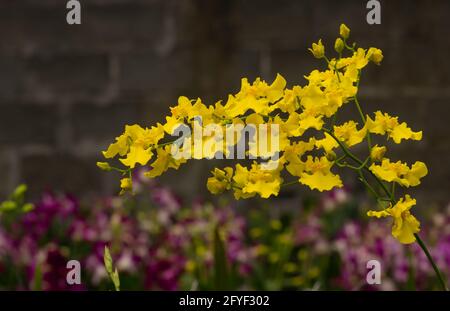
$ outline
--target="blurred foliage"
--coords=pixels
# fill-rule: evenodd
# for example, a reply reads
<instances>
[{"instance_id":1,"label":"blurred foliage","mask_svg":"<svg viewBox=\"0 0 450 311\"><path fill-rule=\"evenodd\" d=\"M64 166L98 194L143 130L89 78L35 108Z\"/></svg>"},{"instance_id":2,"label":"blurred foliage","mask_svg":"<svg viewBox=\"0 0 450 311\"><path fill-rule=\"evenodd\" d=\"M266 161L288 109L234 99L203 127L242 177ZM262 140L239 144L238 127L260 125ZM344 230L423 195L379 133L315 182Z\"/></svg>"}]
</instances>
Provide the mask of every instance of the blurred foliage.
<instances>
[{"instance_id":1,"label":"blurred foliage","mask_svg":"<svg viewBox=\"0 0 450 311\"><path fill-rule=\"evenodd\" d=\"M309 197L295 210L284 209L273 214L273 206L256 206L243 210L222 202L218 206L198 201L186 204L168 189L157 185L142 182L135 187L137 195L130 197L110 197L81 202L68 195L44 194L29 212L24 199L26 187L21 186L6 200L15 203L16 208L3 210L0 217L0 288L28 290L109 290L113 288L127 290L153 289L166 290L225 290L229 289L288 290L342 289L349 290L431 289L437 289L432 269L416 245L402 246L390 235L390 226L387 222L366 223L359 220L370 206L369 202L358 201L349 191L340 189L318 197ZM448 276L450 259L450 213L436 213L423 229L432 245L432 253L439 265ZM367 260L376 259L382 262L382 285L369 286L365 282ZM66 280L66 262L74 259L80 261L82 270L82 285L67 285Z\"/></svg>"}]
</instances>

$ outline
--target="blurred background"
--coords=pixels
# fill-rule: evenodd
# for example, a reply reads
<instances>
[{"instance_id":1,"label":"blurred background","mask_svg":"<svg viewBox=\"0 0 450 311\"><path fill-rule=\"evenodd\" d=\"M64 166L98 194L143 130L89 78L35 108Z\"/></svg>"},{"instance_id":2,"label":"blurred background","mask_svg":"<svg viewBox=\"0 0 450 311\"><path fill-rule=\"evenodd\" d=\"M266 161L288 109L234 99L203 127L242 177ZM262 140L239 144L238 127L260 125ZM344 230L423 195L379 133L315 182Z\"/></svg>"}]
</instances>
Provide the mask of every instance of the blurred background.
<instances>
[{"instance_id":1,"label":"blurred background","mask_svg":"<svg viewBox=\"0 0 450 311\"><path fill-rule=\"evenodd\" d=\"M418 214L422 224L421 235L428 244L432 255L448 281L450 276L449 154L450 78L450 4L449 0L421 1L381 1L381 25L367 25L367 1L221 0L82 0L81 25L66 24L66 0L0 0L0 202L5 199L0 208L0 289L113 289L103 265L104 245L109 246L124 289L343 289L350 290L439 289L430 265L417 245L403 246L392 237L389 221L368 221L365 212L375 206L352 175L344 175L345 188L318 195L298 185L283 189L278 198L266 201L255 199L237 202L224 195L213 199L206 191L206 180L215 161L191 161L178 171L169 171L156 181L141 180L139 171L135 176L137 196L118 196L119 175L101 171L94 164L102 158L101 153L123 130L124 125L138 123L146 127L163 120L179 96L200 97L209 105L239 90L241 77L261 77L270 83L279 72L288 80L288 85L304 84L304 75L323 65L306 50L321 37L331 51L341 23L345 23L351 28L351 39L363 47L374 46L383 49L384 57L381 68L370 64L364 71L360 89L360 101L366 114L379 109L398 116L415 130L424 130L423 141L390 146L390 157L411 163L417 160L427 162L429 173L411 193L418 199ZM383 284L377 287L365 284L366 262L372 258L382 262ZM66 284L66 262L71 259L79 260L83 269L81 286Z\"/></svg>"},{"instance_id":2,"label":"blurred background","mask_svg":"<svg viewBox=\"0 0 450 311\"><path fill-rule=\"evenodd\" d=\"M394 147L395 158L410 161L421 160L427 163L430 172L416 192L429 203L447 204L450 182L449 163L450 139L447 119L450 114L450 82L449 1L381 1L382 15L381 25L368 25L366 21L366 1L222 0L213 1L203 0L82 0L82 25L67 25L65 0L13 1L1 0L0 4L0 150L0 193L6 196L20 181L28 184L31 196L35 196L46 189L55 189L81 195L118 193L118 176L102 172L94 166L102 151L121 132L125 124L137 123L148 126L162 120L179 96L200 97L208 104L238 90L241 77L273 79L278 72L286 77L290 85L304 83L303 75L320 65L306 50L312 42L322 38L331 51L340 23L345 22L352 30L352 39L363 47L376 46L383 50L385 57L381 67L371 66L364 72L360 93L365 112L380 109L398 116L414 129L424 129L424 140L418 143L410 142ZM206 194L205 181L213 164L208 161L193 161L178 172L170 173L161 180L179 193L192 197ZM286 196L295 196L300 187L293 187Z\"/></svg>"}]
</instances>

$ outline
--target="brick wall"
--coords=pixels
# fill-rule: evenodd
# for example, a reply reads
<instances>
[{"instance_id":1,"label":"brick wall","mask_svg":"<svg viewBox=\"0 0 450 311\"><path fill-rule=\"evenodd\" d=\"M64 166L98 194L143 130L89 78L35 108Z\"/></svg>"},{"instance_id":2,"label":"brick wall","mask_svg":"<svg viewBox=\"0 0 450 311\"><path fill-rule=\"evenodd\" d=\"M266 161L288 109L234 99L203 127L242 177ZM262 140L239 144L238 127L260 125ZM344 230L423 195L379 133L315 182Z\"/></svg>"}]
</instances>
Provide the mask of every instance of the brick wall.
<instances>
[{"instance_id":1,"label":"brick wall","mask_svg":"<svg viewBox=\"0 0 450 311\"><path fill-rule=\"evenodd\" d=\"M408 160L421 159L429 164L430 174L424 181L420 195L430 202L447 202L450 183L449 165L450 144L448 123L450 91L450 40L449 1L382 1L382 25L370 26L365 23L366 1L226 0L82 0L82 25L66 25L66 0L31 0L11 1L1 0L0 5L0 173L0 194L5 194L19 182L27 182L34 194L48 188L87 194L96 192L109 193L116 191L118 176L99 171L95 166L99 153L122 129L125 124L137 122L149 125L162 118L179 95L199 96L209 103L237 90L242 76L272 79L278 71L293 83L298 83L317 63L306 51L312 41L322 37L331 49L340 22L346 22L352 30L352 37L363 46L372 45L383 48L385 59L381 67L370 66L362 81L361 95L366 111L381 109L397 115L415 127L425 129L423 142L406 144L395 148L396 155ZM188 165L176 174L170 173L163 181L188 194L204 193L206 178L212 163L196 162Z\"/></svg>"}]
</instances>

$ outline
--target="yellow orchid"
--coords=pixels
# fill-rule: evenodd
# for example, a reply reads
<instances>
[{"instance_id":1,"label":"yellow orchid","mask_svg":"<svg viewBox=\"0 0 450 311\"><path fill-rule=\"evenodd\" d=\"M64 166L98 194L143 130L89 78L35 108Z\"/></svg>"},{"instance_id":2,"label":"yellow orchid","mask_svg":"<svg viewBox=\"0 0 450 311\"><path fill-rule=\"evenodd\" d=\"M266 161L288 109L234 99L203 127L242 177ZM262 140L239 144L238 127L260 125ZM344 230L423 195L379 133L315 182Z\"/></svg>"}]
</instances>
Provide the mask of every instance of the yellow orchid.
<instances>
[{"instance_id":1,"label":"yellow orchid","mask_svg":"<svg viewBox=\"0 0 450 311\"><path fill-rule=\"evenodd\" d=\"M269 85L258 77L251 85L246 77L241 80L241 91L234 96L230 95L224 108L226 109L229 117L234 117L245 114L248 110L252 110L257 113L265 115L270 112L271 109L269 105L279 100L283 95L286 84L286 81L279 73L271 85Z\"/></svg>"},{"instance_id":2,"label":"yellow orchid","mask_svg":"<svg viewBox=\"0 0 450 311\"><path fill-rule=\"evenodd\" d=\"M159 176L170 168L178 169L181 164L186 162L185 158L176 159L172 156L171 151L172 146L168 145L157 149L157 157L155 161L151 165L152 169L143 174L147 177L153 178Z\"/></svg>"},{"instance_id":3,"label":"yellow orchid","mask_svg":"<svg viewBox=\"0 0 450 311\"><path fill-rule=\"evenodd\" d=\"M405 164L400 161L392 162L388 159L383 159L381 165L376 164L374 163L370 166L370 170L378 177L385 181L390 182L396 182L401 185L406 187L415 186L419 185L421 178L427 175L428 171L426 166L424 162L416 161L410 169L407 164Z\"/></svg>"},{"instance_id":4,"label":"yellow orchid","mask_svg":"<svg viewBox=\"0 0 450 311\"><path fill-rule=\"evenodd\" d=\"M116 156L117 155L123 156L127 153L129 149L128 142L128 137L125 133L116 138L116 142L109 145L109 146L107 150L102 152L103 156L106 158L112 158Z\"/></svg>"},{"instance_id":5,"label":"yellow orchid","mask_svg":"<svg viewBox=\"0 0 450 311\"><path fill-rule=\"evenodd\" d=\"M186 97L181 95L178 99L178 105L170 108L173 117L179 119L181 119L187 117L192 109L192 104L190 100Z\"/></svg>"},{"instance_id":6,"label":"yellow orchid","mask_svg":"<svg viewBox=\"0 0 450 311\"><path fill-rule=\"evenodd\" d=\"M250 170L238 164L236 167L235 174L233 178L237 189L235 189L235 195L236 199L243 198L247 198L259 194L263 198L267 198L273 195L278 195L282 180L279 169L271 170L264 170L260 165L253 163Z\"/></svg>"},{"instance_id":7,"label":"yellow orchid","mask_svg":"<svg viewBox=\"0 0 450 311\"><path fill-rule=\"evenodd\" d=\"M387 150L386 146L373 145L371 134L385 135L397 144L405 140L422 140L422 131L414 132L407 124L388 114L377 110L374 117L365 116L357 98L361 74L369 62L378 65L383 61L383 52L374 46L367 49L348 43L350 29L343 23L339 30L340 36L335 42L336 57L325 55L325 48L321 40L312 44L310 50L314 56L324 62L324 70L313 70L305 76L306 84L288 87L285 79L278 73L271 85L258 77L252 82L246 77L241 79L241 88L237 93L229 94L226 100L208 106L199 98L192 100L184 96L179 96L177 105L170 108L170 114L163 123L150 128L143 128L138 125L127 125L123 134L117 137L103 154L106 159L118 159L125 169L115 167L106 162L98 162L99 168L129 174L138 164L152 167L145 175L152 178L160 175L170 168L177 168L188 159L207 159L225 155L229 159L235 158L236 152L255 160L249 169L237 163L234 168L214 169L207 183L208 190L215 195L228 190L233 191L236 199L258 196L265 198L278 195L282 186L298 183L319 191L326 191L343 186L340 176L330 171L334 165L356 171L360 179L379 200L388 198L394 202L395 195L383 182L396 183L404 187L417 186L428 172L425 163L417 161L411 167L400 161L392 162L384 156ZM367 214L372 217L394 217L392 233L401 243L413 243L416 239L426 254L426 248L417 233L420 229L419 223L409 211L416 202L408 196L382 211L371 211ZM349 103L355 103L361 123L351 120L335 126L336 114ZM367 140L368 151L363 161L349 147L359 144ZM164 134L172 135L181 124L195 134L180 139L179 135L169 139ZM121 193L132 189L132 181L130 177L121 179ZM283 184L284 170L298 179ZM262 134L249 135L251 125L257 130L267 128ZM371 186L372 178L382 187L378 189ZM372 175L370 180L366 180L367 172ZM156 159L149 163L156 153ZM339 114L339 119L346 114Z\"/></svg>"},{"instance_id":8,"label":"yellow orchid","mask_svg":"<svg viewBox=\"0 0 450 311\"><path fill-rule=\"evenodd\" d=\"M148 149L144 149L144 146L141 144L133 144L135 145L131 146L126 158L124 159L120 159L121 162L126 166L127 166L132 169L134 168L136 164L146 165L153 155L153 153Z\"/></svg>"},{"instance_id":9,"label":"yellow orchid","mask_svg":"<svg viewBox=\"0 0 450 311\"><path fill-rule=\"evenodd\" d=\"M317 148L325 150L325 151L327 154L332 152L335 148L339 147L339 145L333 137L329 134L325 132L324 135L325 137L322 139L316 140L315 144Z\"/></svg>"},{"instance_id":10,"label":"yellow orchid","mask_svg":"<svg viewBox=\"0 0 450 311\"><path fill-rule=\"evenodd\" d=\"M274 108L279 108L281 111L289 113L294 113L299 109L300 105L300 97L302 89L301 86L296 85L290 89L285 89L284 94L284 95L280 101L275 105L274 104Z\"/></svg>"},{"instance_id":11,"label":"yellow orchid","mask_svg":"<svg viewBox=\"0 0 450 311\"><path fill-rule=\"evenodd\" d=\"M373 146L370 152L370 156L371 160L375 162L379 162L383 159L384 155L386 152L387 148L384 146L379 146L376 144L377 145Z\"/></svg>"},{"instance_id":12,"label":"yellow orchid","mask_svg":"<svg viewBox=\"0 0 450 311\"><path fill-rule=\"evenodd\" d=\"M416 204L416 200L411 198L408 194L405 198L401 198L392 208L392 206L382 211L368 211L367 214L370 217L376 217L378 218L391 216L393 219L392 235L400 242L404 244L409 244L415 242L416 238L414 234L420 232L420 223L410 212L411 207Z\"/></svg>"},{"instance_id":13,"label":"yellow orchid","mask_svg":"<svg viewBox=\"0 0 450 311\"><path fill-rule=\"evenodd\" d=\"M218 194L231 189L233 170L231 167L227 167L222 170L217 168L216 167L212 173L213 173L213 177L208 178L207 183L207 189L213 194Z\"/></svg>"},{"instance_id":14,"label":"yellow orchid","mask_svg":"<svg viewBox=\"0 0 450 311\"><path fill-rule=\"evenodd\" d=\"M116 142L110 145L106 151L102 151L105 158L113 158L118 154L121 156L125 155L129 150L130 142L132 142L138 137L144 133L144 129L138 125L125 125L125 133L116 138Z\"/></svg>"},{"instance_id":15,"label":"yellow orchid","mask_svg":"<svg viewBox=\"0 0 450 311\"><path fill-rule=\"evenodd\" d=\"M316 189L320 191L329 190L333 189L335 187L343 187L342 182L339 176L332 173L330 170L333 164L326 157L314 158L312 156L308 156L306 162L304 162L304 171L300 175L299 181L303 184L309 186L312 190Z\"/></svg>"},{"instance_id":16,"label":"yellow orchid","mask_svg":"<svg viewBox=\"0 0 450 311\"><path fill-rule=\"evenodd\" d=\"M353 121L349 121L339 126L334 126L334 135L342 142L346 144L346 146L350 147L354 145L358 144L363 140L366 135L367 129L364 127L358 131L357 127L357 123Z\"/></svg>"},{"instance_id":17,"label":"yellow orchid","mask_svg":"<svg viewBox=\"0 0 450 311\"><path fill-rule=\"evenodd\" d=\"M305 168L305 163L300 159L305 153L314 149L316 142L314 138L310 138L309 142L301 141L297 142L285 148L283 156L281 160L284 165L285 160L289 164L285 167L289 173L294 176L300 176L304 172Z\"/></svg>"},{"instance_id":18,"label":"yellow orchid","mask_svg":"<svg viewBox=\"0 0 450 311\"><path fill-rule=\"evenodd\" d=\"M402 139L421 140L422 138L422 131L414 132L409 128L405 122L399 124L398 117L391 117L389 114L378 111L375 114L375 119L373 120L367 115L367 123L366 123L368 131L371 133L383 135L387 134L387 136L393 139L395 143L399 144Z\"/></svg>"},{"instance_id":19,"label":"yellow orchid","mask_svg":"<svg viewBox=\"0 0 450 311\"><path fill-rule=\"evenodd\" d=\"M383 55L381 50L377 48L372 47L368 50L367 54L367 58L375 64L377 65L381 65L380 64L383 59Z\"/></svg>"}]
</instances>

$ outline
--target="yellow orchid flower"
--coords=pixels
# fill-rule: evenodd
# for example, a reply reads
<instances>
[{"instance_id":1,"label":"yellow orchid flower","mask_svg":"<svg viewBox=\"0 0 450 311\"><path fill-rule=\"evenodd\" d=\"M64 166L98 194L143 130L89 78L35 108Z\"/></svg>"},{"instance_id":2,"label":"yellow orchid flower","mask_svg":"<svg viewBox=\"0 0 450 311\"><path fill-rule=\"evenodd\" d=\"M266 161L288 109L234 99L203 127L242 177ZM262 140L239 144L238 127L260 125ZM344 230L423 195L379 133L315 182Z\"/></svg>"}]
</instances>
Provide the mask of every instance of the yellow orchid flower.
<instances>
[{"instance_id":1,"label":"yellow orchid flower","mask_svg":"<svg viewBox=\"0 0 450 311\"><path fill-rule=\"evenodd\" d=\"M304 164L304 171L300 175L299 182L310 187L312 190L316 189L320 191L329 190L333 189L335 187L343 187L342 182L339 176L332 173L330 170L333 164L326 157L314 158L312 156L308 156L306 161Z\"/></svg>"},{"instance_id":2,"label":"yellow orchid flower","mask_svg":"<svg viewBox=\"0 0 450 311\"><path fill-rule=\"evenodd\" d=\"M357 123L353 121L349 121L339 126L334 126L334 135L348 147L358 144L363 140L366 135L367 129L364 127L358 131L357 127Z\"/></svg>"},{"instance_id":3,"label":"yellow orchid flower","mask_svg":"<svg viewBox=\"0 0 450 311\"><path fill-rule=\"evenodd\" d=\"M122 194L128 191L132 190L132 182L131 178L122 178L120 182L121 191L120 194Z\"/></svg>"},{"instance_id":4,"label":"yellow orchid flower","mask_svg":"<svg viewBox=\"0 0 450 311\"><path fill-rule=\"evenodd\" d=\"M420 223L410 212L411 207L416 204L416 200L411 198L409 195L406 195L404 199L402 197L392 208L392 206L382 211L368 211L367 214L370 217L376 217L378 218L391 216L393 219L392 235L400 242L404 244L409 244L415 242L416 238L413 234L420 232Z\"/></svg>"},{"instance_id":5,"label":"yellow orchid flower","mask_svg":"<svg viewBox=\"0 0 450 311\"><path fill-rule=\"evenodd\" d=\"M258 193L263 198L267 198L272 195L277 196L283 179L280 176L280 169L268 170L263 169L259 164L253 163L251 169L249 170L239 164L236 167L233 179L236 188L234 194L236 199L252 197Z\"/></svg>"},{"instance_id":6,"label":"yellow orchid flower","mask_svg":"<svg viewBox=\"0 0 450 311\"><path fill-rule=\"evenodd\" d=\"M157 149L157 157L155 161L151 165L152 169L143 174L147 177L152 178L159 176L170 168L178 169L181 164L186 162L186 159L182 157L178 159L173 158L171 151L172 145L167 145Z\"/></svg>"},{"instance_id":7,"label":"yellow orchid flower","mask_svg":"<svg viewBox=\"0 0 450 311\"><path fill-rule=\"evenodd\" d=\"M398 117L391 117L389 114L378 111L375 114L375 119L373 120L367 115L367 123L366 123L368 131L371 133L383 135L387 134L389 138L393 139L395 143L399 144L402 139L421 140L422 138L422 131L414 132L409 128L405 122L399 124Z\"/></svg>"},{"instance_id":8,"label":"yellow orchid flower","mask_svg":"<svg viewBox=\"0 0 450 311\"><path fill-rule=\"evenodd\" d=\"M379 165L374 163L370 166L370 170L378 177L385 181L390 182L396 182L401 185L407 187L420 185L420 179L427 175L428 171L426 166L424 162L416 161L410 168L405 164L400 161L392 162L388 159L383 159L381 165Z\"/></svg>"},{"instance_id":9,"label":"yellow orchid flower","mask_svg":"<svg viewBox=\"0 0 450 311\"><path fill-rule=\"evenodd\" d=\"M143 148L145 147L141 144L133 144L135 145L131 146L126 158L124 159L120 159L120 162L132 169L134 168L136 164L146 165L153 155L153 153L149 150Z\"/></svg>"}]
</instances>

